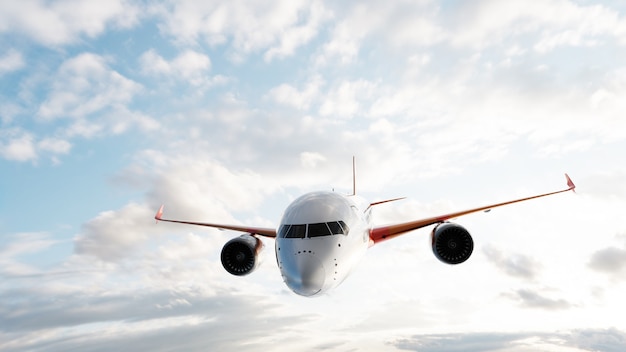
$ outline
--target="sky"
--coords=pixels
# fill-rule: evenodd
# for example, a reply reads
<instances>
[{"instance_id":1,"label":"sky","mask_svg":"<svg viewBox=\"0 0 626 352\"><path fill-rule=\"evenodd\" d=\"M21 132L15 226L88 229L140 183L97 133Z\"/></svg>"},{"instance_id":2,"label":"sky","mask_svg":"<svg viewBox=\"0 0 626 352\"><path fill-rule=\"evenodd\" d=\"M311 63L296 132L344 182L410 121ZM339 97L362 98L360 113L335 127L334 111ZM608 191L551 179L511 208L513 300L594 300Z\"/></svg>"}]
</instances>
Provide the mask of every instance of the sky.
<instances>
[{"instance_id":1,"label":"sky","mask_svg":"<svg viewBox=\"0 0 626 352\"><path fill-rule=\"evenodd\" d=\"M551 0L529 2L517 0L355 2L307 1L25 1L0 3L0 351L225 350L354 351L623 351L626 347L626 224L623 219L626 202L626 5L621 1ZM373 219L378 225L415 219L566 188L565 171L577 185L576 191L454 219L472 233L476 247L470 260L454 267L439 262L431 252L428 227L372 247L350 277L330 293L313 299L297 296L284 285L275 262L273 239L266 239L260 268L245 278L228 275L218 258L222 246L239 233L155 222L152 216L163 203L170 218L275 227L288 204L302 193L321 190L352 191L352 155L357 159L357 192L371 201L406 196L406 200L376 206Z\"/></svg>"}]
</instances>

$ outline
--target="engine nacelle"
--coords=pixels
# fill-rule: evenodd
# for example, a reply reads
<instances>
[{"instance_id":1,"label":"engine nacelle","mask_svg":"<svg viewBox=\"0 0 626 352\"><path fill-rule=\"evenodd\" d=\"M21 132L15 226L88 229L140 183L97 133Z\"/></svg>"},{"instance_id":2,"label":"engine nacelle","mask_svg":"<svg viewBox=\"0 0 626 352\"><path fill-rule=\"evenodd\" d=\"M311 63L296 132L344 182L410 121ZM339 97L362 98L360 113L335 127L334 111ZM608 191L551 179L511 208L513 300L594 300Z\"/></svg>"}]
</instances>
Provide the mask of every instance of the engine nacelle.
<instances>
[{"instance_id":1,"label":"engine nacelle","mask_svg":"<svg viewBox=\"0 0 626 352\"><path fill-rule=\"evenodd\" d=\"M436 226L431 233L432 248L435 255L440 261L449 264L459 264L465 261L471 256L473 249L473 239L467 230L461 226L450 222L445 222Z\"/></svg>"},{"instance_id":2,"label":"engine nacelle","mask_svg":"<svg viewBox=\"0 0 626 352\"><path fill-rule=\"evenodd\" d=\"M226 271L233 275L240 276L247 275L256 269L259 264L259 255L263 247L263 242L249 233L232 239L225 244L221 252L221 262Z\"/></svg>"}]
</instances>

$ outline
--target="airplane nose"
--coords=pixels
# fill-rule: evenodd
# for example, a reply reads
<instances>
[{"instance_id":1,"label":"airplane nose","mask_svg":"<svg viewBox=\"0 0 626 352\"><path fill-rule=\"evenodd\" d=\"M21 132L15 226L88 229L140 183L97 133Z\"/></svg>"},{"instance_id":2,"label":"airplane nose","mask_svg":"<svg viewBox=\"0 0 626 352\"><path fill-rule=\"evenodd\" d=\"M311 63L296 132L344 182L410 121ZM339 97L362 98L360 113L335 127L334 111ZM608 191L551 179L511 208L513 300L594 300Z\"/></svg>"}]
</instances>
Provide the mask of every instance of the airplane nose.
<instances>
[{"instance_id":1,"label":"airplane nose","mask_svg":"<svg viewBox=\"0 0 626 352\"><path fill-rule=\"evenodd\" d=\"M320 260L313 255L308 253L302 253L296 255L294 259L292 271L286 275L286 284L296 293L303 296L311 296L321 291L325 280L325 273L324 268Z\"/></svg>"}]
</instances>

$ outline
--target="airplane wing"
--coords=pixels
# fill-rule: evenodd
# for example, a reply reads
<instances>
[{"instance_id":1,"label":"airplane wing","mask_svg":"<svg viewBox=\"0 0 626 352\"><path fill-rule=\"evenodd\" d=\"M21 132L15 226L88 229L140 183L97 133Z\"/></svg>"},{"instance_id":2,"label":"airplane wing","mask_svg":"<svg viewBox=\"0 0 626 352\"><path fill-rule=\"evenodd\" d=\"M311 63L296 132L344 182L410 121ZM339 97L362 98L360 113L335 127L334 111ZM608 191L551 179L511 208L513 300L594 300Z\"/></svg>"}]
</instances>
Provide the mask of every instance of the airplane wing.
<instances>
[{"instance_id":1,"label":"airplane wing","mask_svg":"<svg viewBox=\"0 0 626 352\"><path fill-rule=\"evenodd\" d=\"M154 218L158 221L194 225L217 228L221 230L232 230L234 231L245 232L262 236L276 238L276 229L242 226L236 225L216 224L200 222L185 221L175 220L166 219L162 218L164 206L162 205L156 214Z\"/></svg>"},{"instance_id":2,"label":"airplane wing","mask_svg":"<svg viewBox=\"0 0 626 352\"><path fill-rule=\"evenodd\" d=\"M488 211L494 208L506 205L543 197L551 195L575 190L575 185L567 174L565 174L567 182L568 188L563 190L543 194L510 201L499 203L443 215L397 224L373 228L370 233L370 238L374 245L375 244L398 236L410 231L431 225L443 222L450 219L469 214L482 211Z\"/></svg>"}]
</instances>

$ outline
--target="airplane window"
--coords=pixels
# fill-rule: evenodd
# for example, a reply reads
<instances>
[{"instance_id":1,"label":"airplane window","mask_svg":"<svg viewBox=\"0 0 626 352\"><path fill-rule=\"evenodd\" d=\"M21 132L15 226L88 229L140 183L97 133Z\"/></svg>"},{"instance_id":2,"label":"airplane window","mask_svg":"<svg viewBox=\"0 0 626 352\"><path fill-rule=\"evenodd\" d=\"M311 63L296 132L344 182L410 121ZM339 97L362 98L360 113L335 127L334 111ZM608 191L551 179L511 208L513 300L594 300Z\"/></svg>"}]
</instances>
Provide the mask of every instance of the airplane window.
<instances>
[{"instance_id":1,"label":"airplane window","mask_svg":"<svg viewBox=\"0 0 626 352\"><path fill-rule=\"evenodd\" d=\"M278 235L279 238L285 238L288 231L291 226L292 225L282 225L280 229Z\"/></svg>"},{"instance_id":2,"label":"airplane window","mask_svg":"<svg viewBox=\"0 0 626 352\"><path fill-rule=\"evenodd\" d=\"M307 225L304 224L300 225L291 225L287 232L285 236L287 238L304 238L306 233L306 226Z\"/></svg>"},{"instance_id":3,"label":"airplane window","mask_svg":"<svg viewBox=\"0 0 626 352\"><path fill-rule=\"evenodd\" d=\"M341 226L342 227L344 232L342 233L347 235L349 231L349 226L343 221L338 221L338 222Z\"/></svg>"},{"instance_id":4,"label":"airplane window","mask_svg":"<svg viewBox=\"0 0 626 352\"><path fill-rule=\"evenodd\" d=\"M314 224L309 224L308 237L315 237L331 235L331 233L326 223L316 223Z\"/></svg>"},{"instance_id":5,"label":"airplane window","mask_svg":"<svg viewBox=\"0 0 626 352\"><path fill-rule=\"evenodd\" d=\"M332 234L344 234L344 231L339 222L331 222L327 223L328 226L329 227Z\"/></svg>"}]
</instances>

